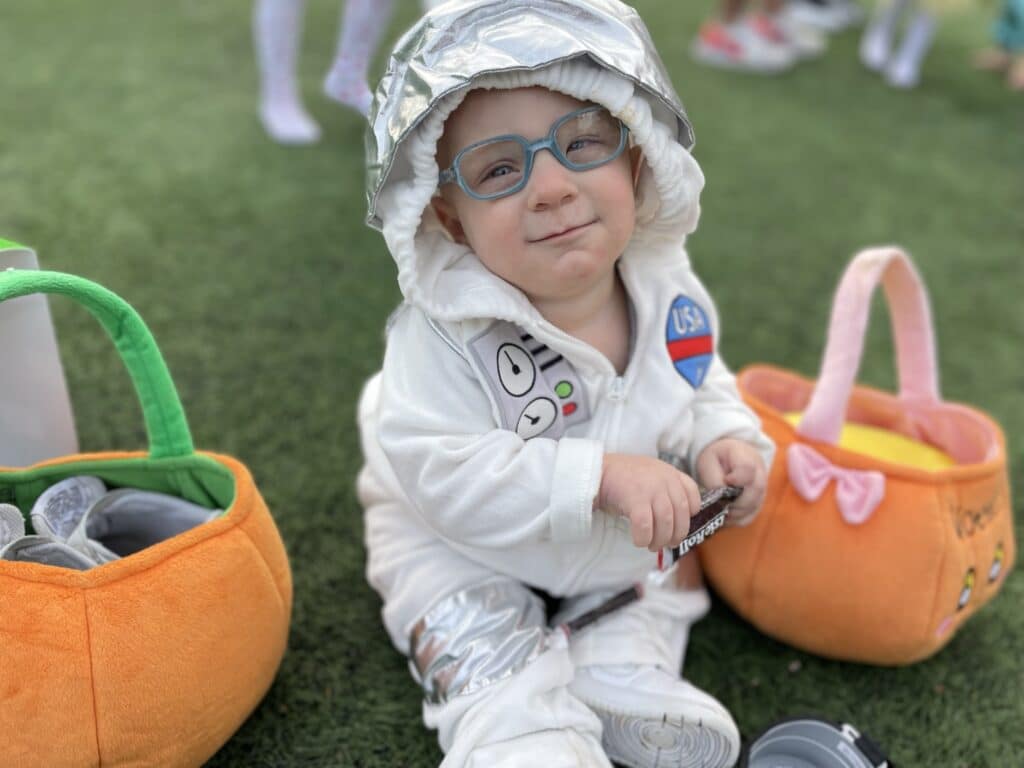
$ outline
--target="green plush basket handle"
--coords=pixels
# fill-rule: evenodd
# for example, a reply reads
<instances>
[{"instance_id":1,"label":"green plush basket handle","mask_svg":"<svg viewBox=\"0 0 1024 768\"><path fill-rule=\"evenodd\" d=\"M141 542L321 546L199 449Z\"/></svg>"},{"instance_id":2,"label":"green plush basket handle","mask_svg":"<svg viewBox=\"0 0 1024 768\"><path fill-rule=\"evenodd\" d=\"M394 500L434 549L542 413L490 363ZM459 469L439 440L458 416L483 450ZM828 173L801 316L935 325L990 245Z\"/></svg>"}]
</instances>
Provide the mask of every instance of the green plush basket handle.
<instances>
[{"instance_id":1,"label":"green plush basket handle","mask_svg":"<svg viewBox=\"0 0 1024 768\"><path fill-rule=\"evenodd\" d=\"M51 271L11 269L0 271L0 301L35 293L58 294L68 296L84 306L99 320L113 341L128 370L140 401L149 441L149 453L152 458L182 457L193 455L194 447L184 411L164 360L148 328L133 308L117 295L95 283L73 275Z\"/></svg>"}]
</instances>

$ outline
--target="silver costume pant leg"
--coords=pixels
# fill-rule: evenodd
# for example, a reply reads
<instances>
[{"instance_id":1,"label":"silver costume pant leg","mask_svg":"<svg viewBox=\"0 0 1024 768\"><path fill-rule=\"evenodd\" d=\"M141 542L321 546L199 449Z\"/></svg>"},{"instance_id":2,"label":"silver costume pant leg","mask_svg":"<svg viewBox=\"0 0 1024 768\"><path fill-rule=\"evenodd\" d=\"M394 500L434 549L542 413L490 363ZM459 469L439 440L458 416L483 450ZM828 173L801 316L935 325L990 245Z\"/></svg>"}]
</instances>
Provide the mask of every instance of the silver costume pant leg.
<instances>
[{"instance_id":1,"label":"silver costume pant leg","mask_svg":"<svg viewBox=\"0 0 1024 768\"><path fill-rule=\"evenodd\" d=\"M542 601L521 583L502 577L498 577L451 595L434 605L414 627L410 644L412 651L411 666L426 695L423 708L425 724L438 730L440 744L446 755L442 768L485 767L611 768L600 744L601 723L593 712L567 690L574 674L566 640L560 632L548 633Z\"/></svg>"}]
</instances>

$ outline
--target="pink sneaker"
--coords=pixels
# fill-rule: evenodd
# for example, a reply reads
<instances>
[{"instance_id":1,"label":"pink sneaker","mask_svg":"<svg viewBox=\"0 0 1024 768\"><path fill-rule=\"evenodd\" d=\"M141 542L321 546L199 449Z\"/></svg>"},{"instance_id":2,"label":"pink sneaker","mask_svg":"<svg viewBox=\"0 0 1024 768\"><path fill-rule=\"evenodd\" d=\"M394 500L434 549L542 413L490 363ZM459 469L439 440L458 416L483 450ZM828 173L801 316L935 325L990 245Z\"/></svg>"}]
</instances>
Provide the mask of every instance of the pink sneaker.
<instances>
[{"instance_id":1,"label":"pink sneaker","mask_svg":"<svg viewBox=\"0 0 1024 768\"><path fill-rule=\"evenodd\" d=\"M764 37L745 19L727 25L716 21L705 23L691 48L692 57L699 62L713 67L762 74L776 74L791 68L797 59L794 52L785 45Z\"/></svg>"},{"instance_id":2,"label":"pink sneaker","mask_svg":"<svg viewBox=\"0 0 1024 768\"><path fill-rule=\"evenodd\" d=\"M806 59L818 57L824 53L827 48L827 38L824 32L803 24L784 9L775 15L762 12L752 14L749 18L749 22L753 27L755 32L768 41L789 48L796 59Z\"/></svg>"}]
</instances>

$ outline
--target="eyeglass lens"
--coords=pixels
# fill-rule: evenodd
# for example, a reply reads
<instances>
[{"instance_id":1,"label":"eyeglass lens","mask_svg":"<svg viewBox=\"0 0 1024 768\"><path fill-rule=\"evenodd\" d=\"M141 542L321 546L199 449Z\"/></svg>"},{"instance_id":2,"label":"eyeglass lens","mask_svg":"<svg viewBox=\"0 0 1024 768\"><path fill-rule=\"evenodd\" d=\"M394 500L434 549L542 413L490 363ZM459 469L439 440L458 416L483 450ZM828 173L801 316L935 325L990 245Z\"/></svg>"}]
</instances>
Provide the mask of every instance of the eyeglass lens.
<instances>
[{"instance_id":1,"label":"eyeglass lens","mask_svg":"<svg viewBox=\"0 0 1024 768\"><path fill-rule=\"evenodd\" d=\"M563 163L574 170L581 170L598 165L611 159L619 147L621 136L620 122L605 109L584 112L573 116L558 126L554 138ZM497 195L518 186L523 180L527 164L526 147L518 141L507 139L498 139L475 147L465 152L459 160L459 172L465 184L476 194L483 196Z\"/></svg>"}]
</instances>

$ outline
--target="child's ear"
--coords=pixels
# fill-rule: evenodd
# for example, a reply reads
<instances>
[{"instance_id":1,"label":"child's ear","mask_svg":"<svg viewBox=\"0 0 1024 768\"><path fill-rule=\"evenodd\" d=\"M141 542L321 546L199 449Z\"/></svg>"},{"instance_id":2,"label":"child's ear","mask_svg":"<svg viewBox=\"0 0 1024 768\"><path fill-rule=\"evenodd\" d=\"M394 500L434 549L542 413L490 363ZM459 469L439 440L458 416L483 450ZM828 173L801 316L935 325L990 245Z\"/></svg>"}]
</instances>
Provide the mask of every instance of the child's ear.
<instances>
[{"instance_id":1,"label":"child's ear","mask_svg":"<svg viewBox=\"0 0 1024 768\"><path fill-rule=\"evenodd\" d=\"M632 178L634 191L638 190L640 175L643 169L645 162L641 146L632 146L629 150L630 161L631 163Z\"/></svg>"},{"instance_id":2,"label":"child's ear","mask_svg":"<svg viewBox=\"0 0 1024 768\"><path fill-rule=\"evenodd\" d=\"M466 245L465 233L453 204L440 195L435 195L431 200L431 205L438 219L442 226L454 242L459 244Z\"/></svg>"}]
</instances>

